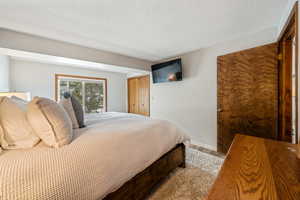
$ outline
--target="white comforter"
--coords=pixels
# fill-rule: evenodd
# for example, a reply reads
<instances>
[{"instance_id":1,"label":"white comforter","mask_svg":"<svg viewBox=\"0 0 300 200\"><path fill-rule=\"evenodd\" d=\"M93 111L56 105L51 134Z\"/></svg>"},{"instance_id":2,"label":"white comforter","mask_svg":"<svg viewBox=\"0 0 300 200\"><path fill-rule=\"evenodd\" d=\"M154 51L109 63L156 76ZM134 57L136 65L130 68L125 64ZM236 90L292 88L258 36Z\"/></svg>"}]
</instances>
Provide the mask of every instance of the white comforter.
<instances>
[{"instance_id":1,"label":"white comforter","mask_svg":"<svg viewBox=\"0 0 300 200\"><path fill-rule=\"evenodd\" d=\"M160 120L155 120L144 117L122 113L106 113L99 116L89 118L86 128L76 130L74 139L72 143L61 148L57 149L49 148L41 144L32 149L26 150L15 150L5 151L0 156L0 199L24 199L29 200L60 199L81 199L85 200L92 199L102 199L108 194L116 190L137 174L149 166L156 160L171 149L177 144L187 141L187 137L182 132L169 122Z\"/></svg>"}]
</instances>

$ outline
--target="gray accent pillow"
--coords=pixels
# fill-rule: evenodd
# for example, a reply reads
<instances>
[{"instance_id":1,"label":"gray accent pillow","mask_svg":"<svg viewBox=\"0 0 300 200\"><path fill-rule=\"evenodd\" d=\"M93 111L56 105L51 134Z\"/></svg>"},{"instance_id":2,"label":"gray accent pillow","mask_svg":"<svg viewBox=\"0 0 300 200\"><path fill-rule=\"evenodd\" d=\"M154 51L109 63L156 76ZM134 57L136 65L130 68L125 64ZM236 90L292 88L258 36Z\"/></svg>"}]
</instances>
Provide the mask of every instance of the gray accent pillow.
<instances>
[{"instance_id":1,"label":"gray accent pillow","mask_svg":"<svg viewBox=\"0 0 300 200\"><path fill-rule=\"evenodd\" d=\"M68 92L65 92L64 94L64 98L69 99L67 98L71 98L71 101L75 115L78 122L79 128L83 128L85 127L84 118L84 112L82 106L78 100Z\"/></svg>"},{"instance_id":2,"label":"gray accent pillow","mask_svg":"<svg viewBox=\"0 0 300 200\"><path fill-rule=\"evenodd\" d=\"M81 128L85 127L84 118L84 113L83 109L81 105L77 99L75 97L71 96L71 100L73 107L74 112L78 122L79 128Z\"/></svg>"}]
</instances>

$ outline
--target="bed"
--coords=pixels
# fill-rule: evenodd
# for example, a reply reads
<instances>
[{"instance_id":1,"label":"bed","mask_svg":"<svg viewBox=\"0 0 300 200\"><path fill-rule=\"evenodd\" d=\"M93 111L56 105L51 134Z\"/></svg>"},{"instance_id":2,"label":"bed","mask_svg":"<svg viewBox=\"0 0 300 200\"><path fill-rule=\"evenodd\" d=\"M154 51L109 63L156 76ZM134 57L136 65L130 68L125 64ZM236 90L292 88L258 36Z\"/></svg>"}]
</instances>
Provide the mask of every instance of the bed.
<instances>
[{"instance_id":1,"label":"bed","mask_svg":"<svg viewBox=\"0 0 300 200\"><path fill-rule=\"evenodd\" d=\"M189 139L176 127L168 121L151 119L137 115L121 113L105 113L87 117L87 127L75 130L75 134L74 139L71 144L55 149L47 147L41 143L37 147L27 150L12 150L3 152L0 157L0 199L81 199L87 200L90 199L141 199L165 176L176 167L180 166L184 167L184 144Z\"/></svg>"}]
</instances>

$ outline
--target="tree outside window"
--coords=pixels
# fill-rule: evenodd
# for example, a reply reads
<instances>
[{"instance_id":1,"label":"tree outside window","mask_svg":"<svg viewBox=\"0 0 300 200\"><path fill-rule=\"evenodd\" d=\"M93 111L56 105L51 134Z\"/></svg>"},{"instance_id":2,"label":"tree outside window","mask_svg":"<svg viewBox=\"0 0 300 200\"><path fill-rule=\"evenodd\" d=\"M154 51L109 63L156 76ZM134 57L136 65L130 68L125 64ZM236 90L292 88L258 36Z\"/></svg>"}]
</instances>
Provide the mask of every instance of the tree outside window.
<instances>
[{"instance_id":1,"label":"tree outside window","mask_svg":"<svg viewBox=\"0 0 300 200\"><path fill-rule=\"evenodd\" d=\"M58 76L57 81L58 81L57 86L58 84L57 93L58 99L62 99L65 92L68 92L80 102L84 109L85 113L98 113L105 112L106 110L106 94L105 96L106 90L106 81L105 79L101 79L97 80L93 78L94 79L89 79L88 77L80 78L65 75L65 77L63 76Z\"/></svg>"}]
</instances>

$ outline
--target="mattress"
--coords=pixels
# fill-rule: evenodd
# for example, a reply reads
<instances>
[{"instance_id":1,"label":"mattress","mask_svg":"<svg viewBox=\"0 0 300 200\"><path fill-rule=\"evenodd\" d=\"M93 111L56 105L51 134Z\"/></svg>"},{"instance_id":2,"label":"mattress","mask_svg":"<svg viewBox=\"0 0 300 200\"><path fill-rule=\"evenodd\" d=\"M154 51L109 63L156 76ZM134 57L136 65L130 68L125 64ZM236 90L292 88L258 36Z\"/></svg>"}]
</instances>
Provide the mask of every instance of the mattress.
<instances>
[{"instance_id":1,"label":"mattress","mask_svg":"<svg viewBox=\"0 0 300 200\"><path fill-rule=\"evenodd\" d=\"M164 154L170 150L177 144L188 141L188 139L182 131L168 121L158 120L131 114L119 113L106 113L102 114L92 115L87 117L87 127L82 129L76 129L74 139L71 144L62 147L58 149L50 148L41 143L34 148L26 150L14 150L4 151L0 156L0 200L21 199L39 200L48 199L81 199L85 200L94 199L102 199L108 194L118 189L126 182L145 169Z\"/></svg>"}]
</instances>

